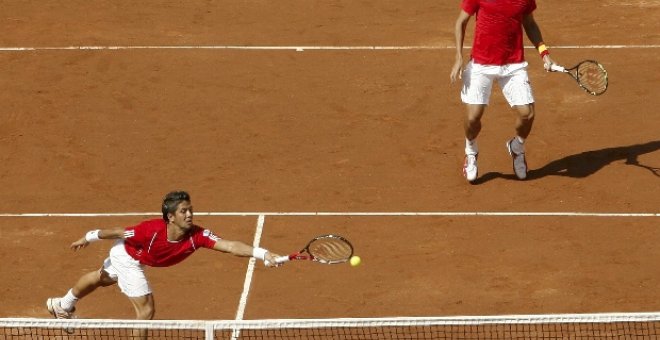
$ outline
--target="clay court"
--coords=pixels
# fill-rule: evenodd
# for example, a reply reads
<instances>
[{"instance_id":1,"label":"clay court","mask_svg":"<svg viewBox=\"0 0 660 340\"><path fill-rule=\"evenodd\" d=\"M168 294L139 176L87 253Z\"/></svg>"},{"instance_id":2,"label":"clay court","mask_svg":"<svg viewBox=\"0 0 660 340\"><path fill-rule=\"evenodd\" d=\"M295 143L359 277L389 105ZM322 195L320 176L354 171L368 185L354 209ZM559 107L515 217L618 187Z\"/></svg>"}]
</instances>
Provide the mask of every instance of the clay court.
<instances>
[{"instance_id":1,"label":"clay court","mask_svg":"<svg viewBox=\"0 0 660 340\"><path fill-rule=\"evenodd\" d=\"M5 1L0 4L0 96L3 133L0 137L0 237L1 317L49 317L44 300L64 294L81 274L99 267L112 242L102 242L75 254L67 246L89 229L133 225L158 213L163 195L174 188L190 191L196 212L195 222L226 238L253 242L258 224L262 225L261 245L281 254L296 250L313 236L334 232L350 239L364 262L358 267L292 263L276 269L255 266L249 291L243 291L249 260L203 250L176 267L147 270L156 297L157 319L230 320L237 318L240 297L246 293L244 319L643 312L660 310L659 228L660 108L660 3L656 1L540 1L535 15L555 60L568 66L584 59L596 59L608 69L611 88L601 97L588 96L566 75L545 73L534 49L526 51L539 114L527 145L530 179L516 181L504 143L513 134L514 115L496 88L480 138L480 181L470 186L462 176L464 110L457 87L448 85L454 55L453 28L459 1L173 1L68 1L64 7L60 1ZM81 318L134 318L132 306L115 286L98 291L77 305ZM98 49L66 48L81 46L107 47Z\"/></svg>"}]
</instances>

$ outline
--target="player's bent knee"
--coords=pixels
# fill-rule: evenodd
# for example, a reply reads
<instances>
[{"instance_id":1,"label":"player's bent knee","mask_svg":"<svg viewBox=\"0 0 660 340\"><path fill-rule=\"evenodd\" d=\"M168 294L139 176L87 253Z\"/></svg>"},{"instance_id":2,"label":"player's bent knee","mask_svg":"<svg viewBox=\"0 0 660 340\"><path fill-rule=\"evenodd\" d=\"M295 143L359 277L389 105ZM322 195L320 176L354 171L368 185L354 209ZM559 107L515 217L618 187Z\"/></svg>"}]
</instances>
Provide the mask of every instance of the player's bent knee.
<instances>
[{"instance_id":1,"label":"player's bent knee","mask_svg":"<svg viewBox=\"0 0 660 340\"><path fill-rule=\"evenodd\" d=\"M531 105L520 105L522 106L517 106L516 109L521 119L526 120L533 120L535 115L535 111L533 106Z\"/></svg>"},{"instance_id":2,"label":"player's bent knee","mask_svg":"<svg viewBox=\"0 0 660 340\"><path fill-rule=\"evenodd\" d=\"M133 297L129 298L134 306L136 314L136 319L143 320L150 320L154 318L155 312L155 306L153 296L150 294L138 297Z\"/></svg>"},{"instance_id":3,"label":"player's bent knee","mask_svg":"<svg viewBox=\"0 0 660 340\"><path fill-rule=\"evenodd\" d=\"M150 320L154 318L155 314L155 310L154 306L146 306L135 310L137 311L136 312L136 319L143 320Z\"/></svg>"},{"instance_id":4,"label":"player's bent knee","mask_svg":"<svg viewBox=\"0 0 660 340\"><path fill-rule=\"evenodd\" d=\"M466 116L465 123L466 127L472 128L476 128L480 126L481 122L481 116L468 116L467 118Z\"/></svg>"},{"instance_id":5,"label":"player's bent knee","mask_svg":"<svg viewBox=\"0 0 660 340\"><path fill-rule=\"evenodd\" d=\"M100 286L106 287L117 283L117 281L110 277L110 276L105 270L101 269L99 272L99 282Z\"/></svg>"},{"instance_id":6,"label":"player's bent knee","mask_svg":"<svg viewBox=\"0 0 660 340\"><path fill-rule=\"evenodd\" d=\"M155 310L151 309L152 310L144 311L138 315L138 319L143 320L151 320L154 318L155 314Z\"/></svg>"}]
</instances>

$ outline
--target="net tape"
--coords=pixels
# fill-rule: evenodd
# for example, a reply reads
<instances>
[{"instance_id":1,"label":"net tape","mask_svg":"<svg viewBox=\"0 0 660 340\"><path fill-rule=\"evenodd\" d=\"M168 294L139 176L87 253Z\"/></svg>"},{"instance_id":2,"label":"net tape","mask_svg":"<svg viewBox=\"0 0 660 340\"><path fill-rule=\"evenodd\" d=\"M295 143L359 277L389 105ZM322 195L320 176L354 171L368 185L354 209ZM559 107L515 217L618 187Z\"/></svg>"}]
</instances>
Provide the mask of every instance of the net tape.
<instances>
[{"instance_id":1,"label":"net tape","mask_svg":"<svg viewBox=\"0 0 660 340\"><path fill-rule=\"evenodd\" d=\"M149 339L629 339L636 338L649 339L660 338L660 313L620 313L616 314L570 314L493 316L487 317L416 317L317 319L287 319L224 321L186 320L154 320L150 321L103 319L82 319L64 320L21 318L10 318L0 319L0 339L137 339L131 330L140 329L148 330Z\"/></svg>"}]
</instances>

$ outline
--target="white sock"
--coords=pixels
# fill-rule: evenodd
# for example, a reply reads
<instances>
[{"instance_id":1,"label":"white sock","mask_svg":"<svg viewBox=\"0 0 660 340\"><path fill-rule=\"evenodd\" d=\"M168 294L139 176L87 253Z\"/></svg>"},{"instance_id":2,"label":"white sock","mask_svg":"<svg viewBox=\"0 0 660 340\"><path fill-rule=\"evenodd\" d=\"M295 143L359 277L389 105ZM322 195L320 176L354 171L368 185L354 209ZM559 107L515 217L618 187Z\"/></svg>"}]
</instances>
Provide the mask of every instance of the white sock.
<instances>
[{"instance_id":1,"label":"white sock","mask_svg":"<svg viewBox=\"0 0 660 340\"><path fill-rule=\"evenodd\" d=\"M477 143L476 138L472 140L468 140L466 137L465 142L465 154L468 155L474 155L478 154L478 147Z\"/></svg>"},{"instance_id":2,"label":"white sock","mask_svg":"<svg viewBox=\"0 0 660 340\"><path fill-rule=\"evenodd\" d=\"M71 311L75 306L75 305L79 299L72 293L72 289L70 289L65 296L61 298L60 303L61 307L67 311Z\"/></svg>"}]
</instances>

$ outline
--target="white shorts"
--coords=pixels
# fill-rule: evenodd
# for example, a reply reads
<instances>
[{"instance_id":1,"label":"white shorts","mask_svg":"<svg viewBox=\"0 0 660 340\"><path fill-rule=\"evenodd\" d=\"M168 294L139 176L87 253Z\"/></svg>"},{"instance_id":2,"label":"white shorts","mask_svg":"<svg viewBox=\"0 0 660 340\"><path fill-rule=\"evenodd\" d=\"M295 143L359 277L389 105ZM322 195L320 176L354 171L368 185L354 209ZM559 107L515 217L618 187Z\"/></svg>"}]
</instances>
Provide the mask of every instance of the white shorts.
<instances>
[{"instance_id":1,"label":"white shorts","mask_svg":"<svg viewBox=\"0 0 660 340\"><path fill-rule=\"evenodd\" d=\"M527 71L527 62L518 63L499 66L495 65L483 65L475 63L471 59L466 66L462 74L463 86L461 92L461 98L464 103L469 104L488 104L494 80L497 80L502 90L503 94L510 106L522 105L526 105L534 102L532 90Z\"/></svg>"},{"instance_id":2,"label":"white shorts","mask_svg":"<svg viewBox=\"0 0 660 340\"><path fill-rule=\"evenodd\" d=\"M110 250L109 257L105 259L103 266L103 270L105 270L113 280L117 281L119 287L123 293L129 297L139 297L147 295L152 292L144 272L144 266L130 256L125 249L123 240L118 240Z\"/></svg>"}]
</instances>

